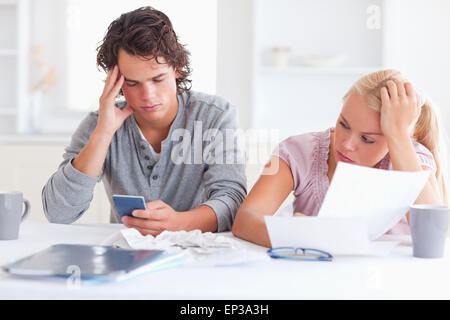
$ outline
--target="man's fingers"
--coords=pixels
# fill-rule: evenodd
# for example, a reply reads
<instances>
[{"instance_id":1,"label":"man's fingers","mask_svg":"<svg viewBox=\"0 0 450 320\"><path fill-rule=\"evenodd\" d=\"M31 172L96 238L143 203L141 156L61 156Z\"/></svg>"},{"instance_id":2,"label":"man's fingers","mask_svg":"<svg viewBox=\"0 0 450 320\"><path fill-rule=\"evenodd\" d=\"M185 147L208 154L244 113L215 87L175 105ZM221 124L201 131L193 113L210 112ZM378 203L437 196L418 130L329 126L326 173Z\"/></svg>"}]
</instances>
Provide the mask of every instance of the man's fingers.
<instances>
[{"instance_id":1,"label":"man's fingers","mask_svg":"<svg viewBox=\"0 0 450 320\"><path fill-rule=\"evenodd\" d=\"M132 211L132 216L138 218L145 218L143 219L149 218L150 213L146 210L143 210L137 209Z\"/></svg>"},{"instance_id":2,"label":"man's fingers","mask_svg":"<svg viewBox=\"0 0 450 320\"><path fill-rule=\"evenodd\" d=\"M146 229L138 229L140 228L136 229L143 235L144 235L144 236L149 234L153 236L154 237L158 236L161 232L161 231L150 230Z\"/></svg>"},{"instance_id":3,"label":"man's fingers","mask_svg":"<svg viewBox=\"0 0 450 320\"><path fill-rule=\"evenodd\" d=\"M120 74L120 75L117 81L114 85L110 93L113 97L114 98L117 96L120 91L121 88L124 82L124 76Z\"/></svg>"},{"instance_id":4,"label":"man's fingers","mask_svg":"<svg viewBox=\"0 0 450 320\"><path fill-rule=\"evenodd\" d=\"M109 71L106 79L104 88L103 93L103 95L107 95L113 86L116 81L118 69L117 65L110 70Z\"/></svg>"},{"instance_id":5,"label":"man's fingers","mask_svg":"<svg viewBox=\"0 0 450 320\"><path fill-rule=\"evenodd\" d=\"M165 220L167 217L166 211L164 210L165 208L150 209L148 208L145 210L133 210L132 215L133 217L143 219L147 219L155 221L158 221Z\"/></svg>"},{"instance_id":6,"label":"man's fingers","mask_svg":"<svg viewBox=\"0 0 450 320\"><path fill-rule=\"evenodd\" d=\"M124 82L124 76L120 74L120 76L116 66L116 70L117 71L113 72L118 74L114 77L114 73L111 79L116 79L118 75L119 76L116 82L112 84L110 83L105 85L104 91L100 99L100 105L109 106L114 103L117 96ZM131 113L130 114L128 109L124 118L128 117Z\"/></svg>"},{"instance_id":7,"label":"man's fingers","mask_svg":"<svg viewBox=\"0 0 450 320\"><path fill-rule=\"evenodd\" d=\"M126 117L127 117L133 113L134 111L134 109L130 106L126 106L128 107L125 107L122 111Z\"/></svg>"},{"instance_id":8,"label":"man's fingers","mask_svg":"<svg viewBox=\"0 0 450 320\"><path fill-rule=\"evenodd\" d=\"M156 201L147 202L146 205L147 209L151 209L153 210L160 209L164 208L168 206L167 204L160 200L154 200Z\"/></svg>"},{"instance_id":9,"label":"man's fingers","mask_svg":"<svg viewBox=\"0 0 450 320\"><path fill-rule=\"evenodd\" d=\"M122 75L119 78L117 82L117 76L119 73L117 65L115 67L108 72L108 74L104 88L102 94L100 98L100 106L102 106L105 102L110 101L114 101L115 98L120 89L120 86L118 90L117 88L117 93L115 93L113 97L112 95L113 91L115 90L115 87L119 82L121 87L123 83Z\"/></svg>"},{"instance_id":10,"label":"man's fingers","mask_svg":"<svg viewBox=\"0 0 450 320\"><path fill-rule=\"evenodd\" d=\"M124 119L128 118L132 113L133 115L134 110L135 109L133 109L129 106L127 106L127 107L120 111L120 116Z\"/></svg>"},{"instance_id":11,"label":"man's fingers","mask_svg":"<svg viewBox=\"0 0 450 320\"><path fill-rule=\"evenodd\" d=\"M114 101L120 90L124 82L124 76L122 75L120 75L116 82L112 85L108 91L105 91L102 97L109 100ZM105 90L107 90L107 88L105 85Z\"/></svg>"},{"instance_id":12,"label":"man's fingers","mask_svg":"<svg viewBox=\"0 0 450 320\"><path fill-rule=\"evenodd\" d=\"M137 218L133 217L125 216L122 219L122 223L129 228L133 228L137 229L143 234L149 234L156 235L164 231L162 224L144 219Z\"/></svg>"}]
</instances>

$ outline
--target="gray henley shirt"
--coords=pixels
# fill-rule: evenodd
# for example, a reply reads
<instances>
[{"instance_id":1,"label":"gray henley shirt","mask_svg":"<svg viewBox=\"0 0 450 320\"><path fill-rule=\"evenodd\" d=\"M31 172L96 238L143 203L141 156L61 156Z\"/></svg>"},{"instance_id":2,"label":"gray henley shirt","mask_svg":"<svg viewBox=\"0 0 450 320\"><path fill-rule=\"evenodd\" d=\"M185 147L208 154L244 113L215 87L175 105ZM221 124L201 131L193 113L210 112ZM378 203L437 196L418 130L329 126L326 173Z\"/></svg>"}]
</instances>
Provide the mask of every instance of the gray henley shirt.
<instances>
[{"instance_id":1,"label":"gray henley shirt","mask_svg":"<svg viewBox=\"0 0 450 320\"><path fill-rule=\"evenodd\" d=\"M236 134L239 127L236 109L223 98L193 91L189 91L178 95L179 110L170 128L168 136L161 144L161 153L157 155L142 134L133 115L127 118L114 136L110 145L99 177L95 178L86 175L73 167L72 162L87 143L91 134L97 125L98 111L89 113L79 126L73 135L70 144L65 150L62 162L42 190L42 198L45 215L50 222L61 223L73 223L89 208L95 184L102 180L111 205L110 222L115 223L121 222L112 202L112 194L143 195L146 202L161 200L177 211L185 211L193 209L203 204L212 208L216 214L219 232L230 230L236 213L246 194L245 159L244 151L236 141Z\"/></svg>"}]
</instances>

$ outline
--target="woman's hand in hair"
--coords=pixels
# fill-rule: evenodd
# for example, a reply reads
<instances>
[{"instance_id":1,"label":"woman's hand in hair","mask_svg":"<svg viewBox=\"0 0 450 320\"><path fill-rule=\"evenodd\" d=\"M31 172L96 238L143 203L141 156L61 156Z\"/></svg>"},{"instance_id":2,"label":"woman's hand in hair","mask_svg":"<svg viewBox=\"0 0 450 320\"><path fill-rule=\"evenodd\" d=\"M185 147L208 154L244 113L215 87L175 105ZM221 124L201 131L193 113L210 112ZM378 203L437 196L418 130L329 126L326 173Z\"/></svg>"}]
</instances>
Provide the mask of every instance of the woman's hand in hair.
<instances>
[{"instance_id":1,"label":"woman's hand in hair","mask_svg":"<svg viewBox=\"0 0 450 320\"><path fill-rule=\"evenodd\" d=\"M411 83L407 82L402 82L398 80L390 80L386 82L386 87L382 87L380 90L382 105L380 113L381 130L387 139L395 139L409 137L409 128L416 120L419 114L418 101L417 102L418 97Z\"/></svg>"}]
</instances>

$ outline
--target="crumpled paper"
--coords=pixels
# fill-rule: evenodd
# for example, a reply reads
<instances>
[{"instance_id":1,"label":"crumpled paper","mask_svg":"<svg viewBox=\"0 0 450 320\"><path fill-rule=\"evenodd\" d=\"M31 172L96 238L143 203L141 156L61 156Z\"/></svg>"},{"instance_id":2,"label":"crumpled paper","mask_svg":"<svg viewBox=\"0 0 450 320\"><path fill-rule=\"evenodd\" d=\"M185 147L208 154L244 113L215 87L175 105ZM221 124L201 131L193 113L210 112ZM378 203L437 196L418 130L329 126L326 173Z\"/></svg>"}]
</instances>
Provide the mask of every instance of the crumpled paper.
<instances>
[{"instance_id":1,"label":"crumpled paper","mask_svg":"<svg viewBox=\"0 0 450 320\"><path fill-rule=\"evenodd\" d=\"M199 230L187 231L164 231L155 237L151 235L142 235L137 229L131 228L121 230L101 243L104 245L110 245L121 248L132 249L163 250L169 253L176 253L185 251L190 266L203 266L208 265L221 266L247 263L257 261L266 261L270 259L265 252L249 250L245 248L235 239L218 234L209 232L203 233Z\"/></svg>"}]
</instances>

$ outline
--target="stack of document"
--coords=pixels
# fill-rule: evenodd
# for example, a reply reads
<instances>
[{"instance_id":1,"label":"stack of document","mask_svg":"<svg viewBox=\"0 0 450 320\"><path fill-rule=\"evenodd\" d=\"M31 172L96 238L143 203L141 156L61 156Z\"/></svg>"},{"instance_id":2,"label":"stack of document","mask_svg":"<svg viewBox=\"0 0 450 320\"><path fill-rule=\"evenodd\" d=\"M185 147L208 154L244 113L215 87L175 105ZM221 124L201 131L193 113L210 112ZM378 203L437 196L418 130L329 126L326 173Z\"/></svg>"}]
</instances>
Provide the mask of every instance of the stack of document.
<instances>
[{"instance_id":1,"label":"stack of document","mask_svg":"<svg viewBox=\"0 0 450 320\"><path fill-rule=\"evenodd\" d=\"M409 172L377 169L338 162L334 176L317 217L287 217L283 214L265 217L267 227L272 246L290 246L319 249L327 251L333 254L373 254L377 255L385 253L390 243L383 241L373 241L394 227L407 212L410 205L414 203L427 181L430 171ZM292 210L292 206L282 211Z\"/></svg>"}]
</instances>

